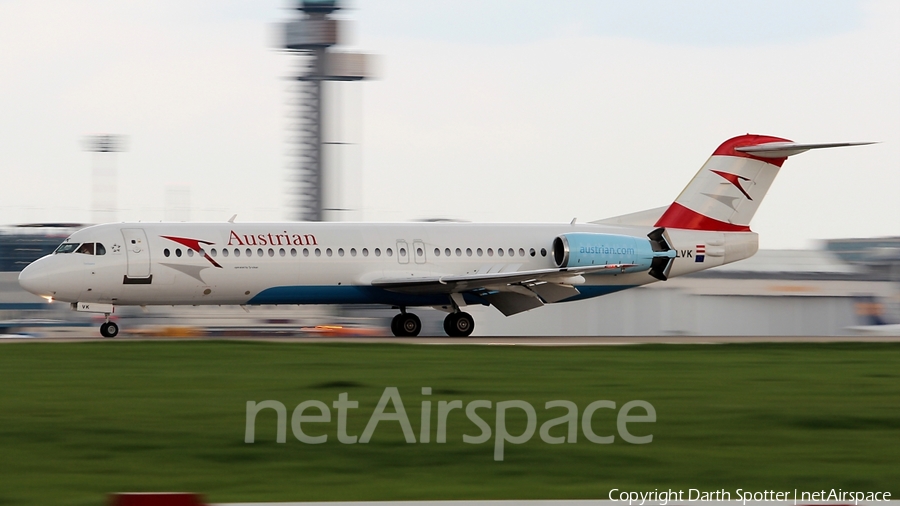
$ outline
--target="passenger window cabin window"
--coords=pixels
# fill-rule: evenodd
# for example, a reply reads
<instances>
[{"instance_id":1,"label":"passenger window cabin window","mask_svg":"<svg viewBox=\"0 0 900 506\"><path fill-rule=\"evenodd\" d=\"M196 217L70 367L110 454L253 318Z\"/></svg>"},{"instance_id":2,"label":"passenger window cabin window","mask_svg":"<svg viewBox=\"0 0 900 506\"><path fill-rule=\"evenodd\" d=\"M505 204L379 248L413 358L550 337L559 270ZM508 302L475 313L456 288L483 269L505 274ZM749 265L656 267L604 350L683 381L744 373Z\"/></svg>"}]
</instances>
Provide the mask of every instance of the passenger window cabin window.
<instances>
[{"instance_id":1,"label":"passenger window cabin window","mask_svg":"<svg viewBox=\"0 0 900 506\"><path fill-rule=\"evenodd\" d=\"M175 251L175 253L176 257L180 257L182 256L182 252L181 252L180 248L176 248Z\"/></svg>"},{"instance_id":2,"label":"passenger window cabin window","mask_svg":"<svg viewBox=\"0 0 900 506\"><path fill-rule=\"evenodd\" d=\"M531 257L533 257L537 254L536 253L534 248L530 248L529 253Z\"/></svg>"},{"instance_id":3,"label":"passenger window cabin window","mask_svg":"<svg viewBox=\"0 0 900 506\"><path fill-rule=\"evenodd\" d=\"M362 251L362 255L365 257L367 257L369 253L367 248L363 248Z\"/></svg>"},{"instance_id":4,"label":"passenger window cabin window","mask_svg":"<svg viewBox=\"0 0 900 506\"><path fill-rule=\"evenodd\" d=\"M487 251L488 256L491 257L493 256L493 252L492 248L488 248Z\"/></svg>"},{"instance_id":5,"label":"passenger window cabin window","mask_svg":"<svg viewBox=\"0 0 900 506\"><path fill-rule=\"evenodd\" d=\"M399 251L399 255L402 257L405 257L406 255L406 249L402 247L397 251Z\"/></svg>"},{"instance_id":6,"label":"passenger window cabin window","mask_svg":"<svg viewBox=\"0 0 900 506\"><path fill-rule=\"evenodd\" d=\"M471 257L473 253L471 248L467 248L466 251L466 255L469 257Z\"/></svg>"},{"instance_id":7,"label":"passenger window cabin window","mask_svg":"<svg viewBox=\"0 0 900 506\"><path fill-rule=\"evenodd\" d=\"M214 248L213 247L210 251L210 253L212 257L216 257L217 255L217 250Z\"/></svg>"},{"instance_id":8,"label":"passenger window cabin window","mask_svg":"<svg viewBox=\"0 0 900 506\"><path fill-rule=\"evenodd\" d=\"M424 252L422 248L417 248L416 250L416 254L419 258L420 257L424 256Z\"/></svg>"},{"instance_id":9,"label":"passenger window cabin window","mask_svg":"<svg viewBox=\"0 0 900 506\"><path fill-rule=\"evenodd\" d=\"M541 251L541 255L542 257L546 257L547 253L547 250L544 248L542 248Z\"/></svg>"},{"instance_id":10,"label":"passenger window cabin window","mask_svg":"<svg viewBox=\"0 0 900 506\"><path fill-rule=\"evenodd\" d=\"M251 257L252 257L253 253L251 249L249 248L248 247L245 251L245 253L248 258Z\"/></svg>"},{"instance_id":11,"label":"passenger window cabin window","mask_svg":"<svg viewBox=\"0 0 900 506\"><path fill-rule=\"evenodd\" d=\"M338 254L341 258L342 257L344 256L344 252L343 248L339 248L338 250Z\"/></svg>"},{"instance_id":12,"label":"passenger window cabin window","mask_svg":"<svg viewBox=\"0 0 900 506\"><path fill-rule=\"evenodd\" d=\"M291 255L292 257L296 257L297 256L297 252L296 248L291 248Z\"/></svg>"},{"instance_id":13,"label":"passenger window cabin window","mask_svg":"<svg viewBox=\"0 0 900 506\"><path fill-rule=\"evenodd\" d=\"M352 257L358 256L357 255L357 250L355 248L351 248L350 253Z\"/></svg>"},{"instance_id":14,"label":"passenger window cabin window","mask_svg":"<svg viewBox=\"0 0 900 506\"><path fill-rule=\"evenodd\" d=\"M389 257L391 257L393 254L392 248L387 248L386 251L386 255Z\"/></svg>"},{"instance_id":15,"label":"passenger window cabin window","mask_svg":"<svg viewBox=\"0 0 900 506\"><path fill-rule=\"evenodd\" d=\"M477 248L476 252L479 257L483 256L483 252L482 248Z\"/></svg>"},{"instance_id":16,"label":"passenger window cabin window","mask_svg":"<svg viewBox=\"0 0 900 506\"><path fill-rule=\"evenodd\" d=\"M186 252L188 257L193 257L194 253L195 252L191 249L187 249Z\"/></svg>"},{"instance_id":17,"label":"passenger window cabin window","mask_svg":"<svg viewBox=\"0 0 900 506\"><path fill-rule=\"evenodd\" d=\"M223 257L228 257L229 255L229 251L225 248L224 247L222 251Z\"/></svg>"},{"instance_id":18,"label":"passenger window cabin window","mask_svg":"<svg viewBox=\"0 0 900 506\"><path fill-rule=\"evenodd\" d=\"M525 252L523 248L519 248L518 252L519 256L525 257Z\"/></svg>"},{"instance_id":19,"label":"passenger window cabin window","mask_svg":"<svg viewBox=\"0 0 900 506\"><path fill-rule=\"evenodd\" d=\"M315 255L316 257L320 257L321 255L321 250L318 248L316 248L315 251Z\"/></svg>"},{"instance_id":20,"label":"passenger window cabin window","mask_svg":"<svg viewBox=\"0 0 900 506\"><path fill-rule=\"evenodd\" d=\"M167 248L163 250L165 251L163 252L165 257L169 257L170 255L170 250Z\"/></svg>"},{"instance_id":21,"label":"passenger window cabin window","mask_svg":"<svg viewBox=\"0 0 900 506\"><path fill-rule=\"evenodd\" d=\"M380 248L376 248L374 251L374 253L376 257L380 257L381 256L381 252Z\"/></svg>"},{"instance_id":22,"label":"passenger window cabin window","mask_svg":"<svg viewBox=\"0 0 900 506\"><path fill-rule=\"evenodd\" d=\"M513 248L509 248L508 251L508 255L512 257L513 256L515 256L515 252Z\"/></svg>"},{"instance_id":23,"label":"passenger window cabin window","mask_svg":"<svg viewBox=\"0 0 900 506\"><path fill-rule=\"evenodd\" d=\"M435 248L434 251L434 255L436 256L440 256L440 248Z\"/></svg>"},{"instance_id":24,"label":"passenger window cabin window","mask_svg":"<svg viewBox=\"0 0 900 506\"><path fill-rule=\"evenodd\" d=\"M450 248L445 248L445 250L444 251L446 256L451 256L451 252ZM459 250L459 248L456 249ZM457 256L459 256L458 254Z\"/></svg>"},{"instance_id":25,"label":"passenger window cabin window","mask_svg":"<svg viewBox=\"0 0 900 506\"><path fill-rule=\"evenodd\" d=\"M269 248L268 251L268 256L270 257L274 257L275 252L274 251L272 248Z\"/></svg>"},{"instance_id":26,"label":"passenger window cabin window","mask_svg":"<svg viewBox=\"0 0 900 506\"><path fill-rule=\"evenodd\" d=\"M262 248L258 248L257 251L257 256L262 257L264 256L264 252Z\"/></svg>"},{"instance_id":27,"label":"passenger window cabin window","mask_svg":"<svg viewBox=\"0 0 900 506\"><path fill-rule=\"evenodd\" d=\"M303 255L304 257L308 257L309 256L309 252L308 248L304 248L303 251Z\"/></svg>"},{"instance_id":28,"label":"passenger window cabin window","mask_svg":"<svg viewBox=\"0 0 900 506\"><path fill-rule=\"evenodd\" d=\"M331 248L327 248L326 250L326 254L329 258L330 257L333 255L333 252Z\"/></svg>"},{"instance_id":29,"label":"passenger window cabin window","mask_svg":"<svg viewBox=\"0 0 900 506\"><path fill-rule=\"evenodd\" d=\"M497 252L500 257L504 256L504 250L502 248L498 248Z\"/></svg>"},{"instance_id":30,"label":"passenger window cabin window","mask_svg":"<svg viewBox=\"0 0 900 506\"><path fill-rule=\"evenodd\" d=\"M240 250L236 248L234 250L234 256L236 257L240 257Z\"/></svg>"},{"instance_id":31,"label":"passenger window cabin window","mask_svg":"<svg viewBox=\"0 0 900 506\"><path fill-rule=\"evenodd\" d=\"M283 249L285 248L280 248L279 251L279 256L284 257L285 257L286 253L287 252Z\"/></svg>"}]
</instances>

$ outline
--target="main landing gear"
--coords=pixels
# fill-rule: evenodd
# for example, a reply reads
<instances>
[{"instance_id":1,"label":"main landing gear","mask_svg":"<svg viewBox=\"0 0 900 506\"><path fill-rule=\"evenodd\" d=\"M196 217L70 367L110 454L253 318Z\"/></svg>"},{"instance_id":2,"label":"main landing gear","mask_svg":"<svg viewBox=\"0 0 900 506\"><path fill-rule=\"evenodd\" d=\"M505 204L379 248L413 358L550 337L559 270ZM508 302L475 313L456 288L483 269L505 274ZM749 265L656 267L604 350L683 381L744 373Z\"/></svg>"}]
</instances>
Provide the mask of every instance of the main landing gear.
<instances>
[{"instance_id":1,"label":"main landing gear","mask_svg":"<svg viewBox=\"0 0 900 506\"><path fill-rule=\"evenodd\" d=\"M106 312L106 319L105 323L101 324L100 329L101 335L105 338L112 338L116 337L119 331L119 327L116 323L109 321L110 314Z\"/></svg>"},{"instance_id":2,"label":"main landing gear","mask_svg":"<svg viewBox=\"0 0 900 506\"><path fill-rule=\"evenodd\" d=\"M462 312L454 312L447 315L444 320L443 327L448 336L453 337L466 337L472 334L474 327L474 319L468 313Z\"/></svg>"},{"instance_id":3,"label":"main landing gear","mask_svg":"<svg viewBox=\"0 0 900 506\"><path fill-rule=\"evenodd\" d=\"M414 314L405 312L405 309L401 309L401 313L397 315L392 319L391 326L391 330L395 337L415 337L421 332L421 320Z\"/></svg>"},{"instance_id":4,"label":"main landing gear","mask_svg":"<svg viewBox=\"0 0 900 506\"><path fill-rule=\"evenodd\" d=\"M443 323L444 330L449 337L466 337L472 334L474 327L474 319L467 313L459 311L448 314ZM413 337L419 334L422 326L421 321L415 314L407 313L404 308L401 308L401 313L397 315L392 319L391 326L391 330L394 336L401 337Z\"/></svg>"}]
</instances>

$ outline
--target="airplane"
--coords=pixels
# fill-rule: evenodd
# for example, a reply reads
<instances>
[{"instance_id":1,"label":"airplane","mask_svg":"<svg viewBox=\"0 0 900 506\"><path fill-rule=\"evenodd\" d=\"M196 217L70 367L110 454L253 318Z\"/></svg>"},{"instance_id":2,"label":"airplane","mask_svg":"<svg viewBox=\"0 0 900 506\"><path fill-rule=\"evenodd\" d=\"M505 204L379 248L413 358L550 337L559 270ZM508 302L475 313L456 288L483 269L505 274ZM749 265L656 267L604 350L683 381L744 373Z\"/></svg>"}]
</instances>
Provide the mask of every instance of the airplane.
<instances>
[{"instance_id":1,"label":"airplane","mask_svg":"<svg viewBox=\"0 0 900 506\"><path fill-rule=\"evenodd\" d=\"M470 305L493 306L507 317L548 304L592 298L745 259L758 251L758 236L748 225L786 158L812 149L871 144L866 142L801 144L777 137L747 134L732 138L721 144L671 205L587 223L535 224L290 222L283 223L185 223L117 223L94 225L72 233L54 252L31 263L18 276L23 289L48 299L69 302L74 310L105 314L100 335L115 338L120 328L109 317L119 305L218 305L385 304L400 310L390 323L394 336L418 336L422 321L407 308L430 307L447 312L443 327L448 336L465 337L474 332L474 318L462 309Z\"/></svg>"}]
</instances>

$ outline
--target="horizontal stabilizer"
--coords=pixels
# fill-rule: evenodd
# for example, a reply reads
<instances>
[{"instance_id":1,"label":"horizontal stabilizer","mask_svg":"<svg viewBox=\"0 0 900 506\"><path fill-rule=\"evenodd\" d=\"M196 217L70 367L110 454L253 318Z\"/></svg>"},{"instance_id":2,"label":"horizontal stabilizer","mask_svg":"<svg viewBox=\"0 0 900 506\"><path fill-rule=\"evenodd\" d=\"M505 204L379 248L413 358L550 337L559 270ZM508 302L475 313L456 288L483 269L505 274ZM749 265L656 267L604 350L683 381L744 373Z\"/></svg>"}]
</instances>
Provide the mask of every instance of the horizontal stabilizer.
<instances>
[{"instance_id":1,"label":"horizontal stabilizer","mask_svg":"<svg viewBox=\"0 0 900 506\"><path fill-rule=\"evenodd\" d=\"M812 149L855 146L874 144L874 142L854 142L805 144L801 143L787 142L771 142L751 146L735 147L734 150L763 158L784 158L805 152Z\"/></svg>"}]
</instances>

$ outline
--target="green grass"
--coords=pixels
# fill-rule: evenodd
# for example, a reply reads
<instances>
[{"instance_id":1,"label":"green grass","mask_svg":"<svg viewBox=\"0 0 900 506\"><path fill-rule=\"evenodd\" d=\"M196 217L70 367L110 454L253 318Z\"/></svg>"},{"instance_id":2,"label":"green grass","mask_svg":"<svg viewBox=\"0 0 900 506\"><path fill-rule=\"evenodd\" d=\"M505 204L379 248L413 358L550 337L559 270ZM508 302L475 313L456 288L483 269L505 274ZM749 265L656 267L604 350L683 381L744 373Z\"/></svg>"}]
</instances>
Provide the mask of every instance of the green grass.
<instances>
[{"instance_id":1,"label":"green grass","mask_svg":"<svg viewBox=\"0 0 900 506\"><path fill-rule=\"evenodd\" d=\"M197 491L213 502L351 500L606 498L611 487L626 490L680 489L811 490L827 489L900 491L897 451L900 433L900 344L757 344L558 348L246 343L232 342L114 342L77 344L9 344L0 346L0 504L101 504L110 491ZM582 409L594 400L646 400L656 408L657 423L634 425L635 435L653 434L653 443L633 446L619 438L611 445L586 442L580 429L576 444L548 445L536 435L526 445L506 445L504 462L493 461L493 440L479 445L463 444L461 435L480 432L458 409L449 416L447 444L433 443L437 400L526 400L536 407L539 425L564 411L543 409L547 400L570 399ZM275 411L259 413L256 444L244 444L246 401L278 400L290 411L303 400L318 399L329 405L344 391L361 406L349 416L349 434L361 434L385 387L398 387L418 439L422 387L433 387L431 444L406 444L397 422L382 422L369 444L342 445L336 441L336 409L329 424L309 425L309 433L330 435L325 445L305 445L293 437L289 425L287 443L275 443ZM593 420L599 435L615 433L615 414L601 409ZM522 432L525 416L511 410L508 423L512 435ZM492 427L493 411L479 411Z\"/></svg>"}]
</instances>

